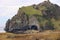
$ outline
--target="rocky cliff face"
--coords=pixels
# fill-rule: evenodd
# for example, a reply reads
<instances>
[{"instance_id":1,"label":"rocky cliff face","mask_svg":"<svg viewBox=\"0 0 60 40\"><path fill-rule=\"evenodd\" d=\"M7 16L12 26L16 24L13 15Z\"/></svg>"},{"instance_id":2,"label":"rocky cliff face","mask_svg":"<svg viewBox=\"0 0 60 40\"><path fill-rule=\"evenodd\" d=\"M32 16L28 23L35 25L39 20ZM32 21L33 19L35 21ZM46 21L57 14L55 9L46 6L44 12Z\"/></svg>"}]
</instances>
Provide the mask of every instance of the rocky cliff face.
<instances>
[{"instance_id":1,"label":"rocky cliff face","mask_svg":"<svg viewBox=\"0 0 60 40\"><path fill-rule=\"evenodd\" d=\"M23 28L28 25L28 21L27 16L23 11L19 10L18 12L19 13L15 15L12 19L7 21L5 30L9 32L12 32L13 30L13 32L21 30L25 30Z\"/></svg>"},{"instance_id":2,"label":"rocky cliff face","mask_svg":"<svg viewBox=\"0 0 60 40\"><path fill-rule=\"evenodd\" d=\"M19 8L18 13L10 19L8 19L8 21L6 22L6 27L5 27L5 30L6 32L13 32L13 33L15 32L17 33L22 31L26 31L26 30L38 30L38 31L43 31L43 30L54 30L54 29L56 30L57 29L59 28L59 25L60 23L58 23L58 20L60 20L60 7L58 5L55 4L52 4L51 2L48 1L45 1L37 5L29 6L28 7L22 7L22 8ZM58 23L58 25L55 24ZM59 22L60 22L60 21Z\"/></svg>"}]
</instances>

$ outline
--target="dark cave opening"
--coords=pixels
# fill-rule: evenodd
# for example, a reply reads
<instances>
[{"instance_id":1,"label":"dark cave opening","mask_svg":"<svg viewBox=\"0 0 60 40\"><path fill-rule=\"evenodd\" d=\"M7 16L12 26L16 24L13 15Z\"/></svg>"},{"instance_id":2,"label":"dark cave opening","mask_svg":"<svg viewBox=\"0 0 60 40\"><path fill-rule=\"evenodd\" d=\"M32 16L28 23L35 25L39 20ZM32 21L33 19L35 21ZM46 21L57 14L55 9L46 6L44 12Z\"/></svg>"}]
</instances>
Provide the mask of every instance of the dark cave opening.
<instances>
[{"instance_id":1,"label":"dark cave opening","mask_svg":"<svg viewBox=\"0 0 60 40\"><path fill-rule=\"evenodd\" d=\"M38 30L37 26L36 25L32 25L31 28L33 30Z\"/></svg>"}]
</instances>

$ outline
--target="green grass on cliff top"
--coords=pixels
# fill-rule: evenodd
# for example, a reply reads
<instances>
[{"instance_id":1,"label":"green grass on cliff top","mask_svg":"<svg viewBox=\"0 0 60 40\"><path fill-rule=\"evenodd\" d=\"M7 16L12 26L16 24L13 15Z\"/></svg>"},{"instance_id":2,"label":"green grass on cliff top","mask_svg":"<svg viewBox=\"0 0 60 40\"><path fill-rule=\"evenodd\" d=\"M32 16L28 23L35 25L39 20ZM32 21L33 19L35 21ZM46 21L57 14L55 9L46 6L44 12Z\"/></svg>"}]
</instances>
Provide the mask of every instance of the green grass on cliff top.
<instances>
[{"instance_id":1,"label":"green grass on cliff top","mask_svg":"<svg viewBox=\"0 0 60 40\"><path fill-rule=\"evenodd\" d=\"M34 8L32 7L34 6L26 6L28 7L23 7L21 8L26 14L31 15L35 14L42 15L42 12L40 11L42 10L46 8L45 7L41 7L41 9L41 10L39 10L38 10Z\"/></svg>"}]
</instances>

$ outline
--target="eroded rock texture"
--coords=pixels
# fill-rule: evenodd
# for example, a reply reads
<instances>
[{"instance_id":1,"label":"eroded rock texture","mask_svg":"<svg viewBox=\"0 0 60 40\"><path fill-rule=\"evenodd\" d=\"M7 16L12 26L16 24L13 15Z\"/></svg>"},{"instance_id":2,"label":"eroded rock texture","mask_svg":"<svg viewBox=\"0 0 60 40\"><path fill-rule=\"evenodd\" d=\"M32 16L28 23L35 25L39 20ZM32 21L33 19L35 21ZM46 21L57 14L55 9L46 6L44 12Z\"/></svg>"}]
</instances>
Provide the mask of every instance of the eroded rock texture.
<instances>
[{"instance_id":1,"label":"eroded rock texture","mask_svg":"<svg viewBox=\"0 0 60 40\"><path fill-rule=\"evenodd\" d=\"M55 22L56 20L60 20L60 7L57 5L56 4L52 4L51 2L48 1L45 1L37 5L34 4L33 6L23 7L22 8L19 8L18 13L10 19L8 19L8 21L6 22L6 27L5 27L5 30L6 32L12 32L12 33L20 33L28 30L37 30L37 31L43 31L43 30L53 30L56 29L56 27L59 28L59 25L58 25L58 27L56 25ZM52 20L53 18L54 20ZM60 22L60 21L59 21ZM58 24L59 24L59 23Z\"/></svg>"}]
</instances>

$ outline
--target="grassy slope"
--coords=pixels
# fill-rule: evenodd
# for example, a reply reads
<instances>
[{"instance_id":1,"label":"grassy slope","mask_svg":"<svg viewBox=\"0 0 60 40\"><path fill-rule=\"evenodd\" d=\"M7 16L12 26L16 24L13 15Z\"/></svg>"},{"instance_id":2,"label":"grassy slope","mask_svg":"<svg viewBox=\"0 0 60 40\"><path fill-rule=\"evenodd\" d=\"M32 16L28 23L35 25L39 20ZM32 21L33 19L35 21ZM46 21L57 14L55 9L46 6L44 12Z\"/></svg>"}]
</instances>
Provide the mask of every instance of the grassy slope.
<instances>
[{"instance_id":1,"label":"grassy slope","mask_svg":"<svg viewBox=\"0 0 60 40\"><path fill-rule=\"evenodd\" d=\"M57 20L57 22L54 18L50 20L53 22L51 23L53 23L55 28L57 29L55 30L60 30L60 20Z\"/></svg>"},{"instance_id":2,"label":"grassy slope","mask_svg":"<svg viewBox=\"0 0 60 40\"><path fill-rule=\"evenodd\" d=\"M42 9L38 10L34 8L32 7L34 6L28 6L26 7L22 7L21 10L23 10L26 14L31 15L35 14L39 15L43 15L42 14L40 10L42 10L46 8L42 7L40 8Z\"/></svg>"}]
</instances>

